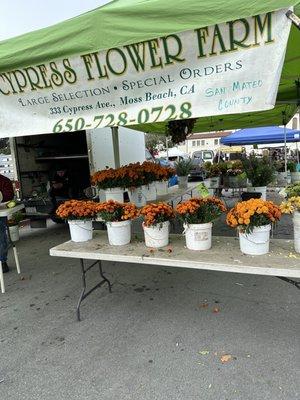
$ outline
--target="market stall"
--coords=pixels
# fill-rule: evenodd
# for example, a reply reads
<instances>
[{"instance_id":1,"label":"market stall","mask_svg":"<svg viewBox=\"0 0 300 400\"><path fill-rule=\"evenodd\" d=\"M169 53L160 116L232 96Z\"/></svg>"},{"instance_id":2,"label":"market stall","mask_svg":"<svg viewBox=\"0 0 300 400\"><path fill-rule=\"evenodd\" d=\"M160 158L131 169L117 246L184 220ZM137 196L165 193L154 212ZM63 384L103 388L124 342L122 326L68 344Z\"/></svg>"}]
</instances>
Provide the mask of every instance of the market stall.
<instances>
[{"instance_id":1,"label":"market stall","mask_svg":"<svg viewBox=\"0 0 300 400\"><path fill-rule=\"evenodd\" d=\"M119 157L117 126L131 126L144 132L169 133L179 141L192 131L205 131L264 125L290 119L296 110L299 98L299 34L289 17L291 4L284 1L242 3L238 0L222 1L150 1L144 2L119 0L60 24L2 43L0 47L0 116L1 120L0 137L47 133L56 133L112 127L114 135L115 160ZM135 174L131 166L122 166L117 171L103 170L94 175L94 183L114 197L116 189L121 200L125 188L138 197L131 203L115 203L110 196L104 203L69 201L59 207L58 216L68 220L70 226L85 232L85 240L80 243L67 242L51 250L50 255L77 258L81 260L83 288L78 307L78 319L80 303L91 292L106 282L110 285L99 264L102 281L86 292L85 274L100 260L110 260L236 272L242 272L299 278L298 256L289 257L291 250L290 245L280 241L273 242L273 246L281 249L283 255L268 250L271 223L280 219L279 207L263 200L252 203L257 225L252 224L247 210L238 218L231 214L228 223L235 228L241 227L240 236L244 240L246 230L263 230L262 251L254 258L243 256L241 251L235 249L233 239L214 239L212 248L212 221L227 209L218 198L195 198L178 210L184 221L187 250L179 237L171 237L172 249L168 248L169 220L174 214L172 207L165 203L136 204L140 197L145 200L142 187L151 185L155 181L144 174ZM130 224L132 219L139 216L144 218L145 244L134 240L130 243ZM99 215L108 227L109 247L103 234L97 232L93 240L92 222ZM115 245L110 235L113 228L120 228L123 247ZM148 255L147 248L162 248L158 256ZM83 259L97 260L85 269ZM295 12L299 11L299 1L294 0ZM137 181L132 186L132 177ZM160 229L165 235L162 239Z\"/></svg>"}]
</instances>

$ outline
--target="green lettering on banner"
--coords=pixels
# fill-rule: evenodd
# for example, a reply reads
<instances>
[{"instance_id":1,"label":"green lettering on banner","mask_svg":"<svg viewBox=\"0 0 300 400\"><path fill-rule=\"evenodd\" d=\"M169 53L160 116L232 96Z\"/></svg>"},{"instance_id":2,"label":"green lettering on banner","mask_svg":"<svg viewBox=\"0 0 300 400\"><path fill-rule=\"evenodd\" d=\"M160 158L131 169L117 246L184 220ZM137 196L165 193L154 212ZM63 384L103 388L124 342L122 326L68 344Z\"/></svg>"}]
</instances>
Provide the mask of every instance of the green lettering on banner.
<instances>
[{"instance_id":1,"label":"green lettering on banner","mask_svg":"<svg viewBox=\"0 0 300 400\"><path fill-rule=\"evenodd\" d=\"M110 71L111 72L116 75L123 75L127 68L127 61L126 57L121 49L117 48L111 48L113 49L109 49L106 54L106 62L107 66ZM116 70L116 67L112 65L110 56L112 52L114 52L120 55L123 63L123 67L121 67L121 70Z\"/></svg>"},{"instance_id":2,"label":"green lettering on banner","mask_svg":"<svg viewBox=\"0 0 300 400\"><path fill-rule=\"evenodd\" d=\"M218 53L214 50L215 46L216 39L218 39L219 44L221 48L221 49L220 53L224 53L227 52L222 36L220 29L218 25L215 25L213 36L213 41L212 43L210 55L215 55Z\"/></svg>"},{"instance_id":3,"label":"green lettering on banner","mask_svg":"<svg viewBox=\"0 0 300 400\"><path fill-rule=\"evenodd\" d=\"M237 20L228 22L229 28L230 46L230 50L233 51L238 49L238 47L246 48L251 47L251 44L246 44L244 43L248 38L250 30L249 24L247 20L245 19L239 19ZM239 23L243 24L245 29L245 33L243 38L239 40L235 37L235 34L234 25L238 23Z\"/></svg>"},{"instance_id":4,"label":"green lettering on banner","mask_svg":"<svg viewBox=\"0 0 300 400\"><path fill-rule=\"evenodd\" d=\"M206 57L207 55L204 51L204 44L206 44L206 39L209 34L208 29L208 27L203 27L205 28L200 28L195 30L196 34L197 32L198 52L199 50L198 58Z\"/></svg>"},{"instance_id":5,"label":"green lettering on banner","mask_svg":"<svg viewBox=\"0 0 300 400\"><path fill-rule=\"evenodd\" d=\"M182 53L182 43L180 39L177 35L173 34L174 35L170 35L161 38L162 40L165 53L166 60L165 65L169 65L174 63L174 61L180 62L184 62L186 58L180 58L180 54ZM168 46L168 41L169 39L173 39L176 41L177 45L177 52L174 54L170 54L170 50Z\"/></svg>"},{"instance_id":6,"label":"green lettering on banner","mask_svg":"<svg viewBox=\"0 0 300 400\"><path fill-rule=\"evenodd\" d=\"M77 78L77 76L75 70L71 67L71 63L70 63L69 59L65 58L67 59L63 59L63 64L65 68L64 77L67 82L71 84L73 84L76 82Z\"/></svg>"},{"instance_id":7,"label":"green lettering on banner","mask_svg":"<svg viewBox=\"0 0 300 400\"><path fill-rule=\"evenodd\" d=\"M156 58L158 53L157 49L159 46L158 38L153 40L147 41L149 51L150 55L151 63L152 64L151 68L155 68L162 67L163 66L161 57Z\"/></svg>"},{"instance_id":8,"label":"green lettering on banner","mask_svg":"<svg viewBox=\"0 0 300 400\"><path fill-rule=\"evenodd\" d=\"M272 16L273 12L268 12L265 16L263 22L261 21L261 17L262 16L258 15L252 18L254 18L254 28L255 44L256 46L260 44L258 40L258 30L262 38L266 25L267 27L267 40L265 40L265 43L269 43L274 41L273 37L272 36Z\"/></svg>"},{"instance_id":9,"label":"green lettering on banner","mask_svg":"<svg viewBox=\"0 0 300 400\"><path fill-rule=\"evenodd\" d=\"M58 69L57 64L54 62L50 62L50 68L52 72L51 76L51 80L54 84L54 85L59 87L60 86L63 84L63 77L59 70Z\"/></svg>"},{"instance_id":10,"label":"green lettering on banner","mask_svg":"<svg viewBox=\"0 0 300 400\"><path fill-rule=\"evenodd\" d=\"M127 50L130 58L137 72L144 71L145 71L145 41L140 43L124 46ZM140 55L140 47L142 47L142 55Z\"/></svg>"}]
</instances>

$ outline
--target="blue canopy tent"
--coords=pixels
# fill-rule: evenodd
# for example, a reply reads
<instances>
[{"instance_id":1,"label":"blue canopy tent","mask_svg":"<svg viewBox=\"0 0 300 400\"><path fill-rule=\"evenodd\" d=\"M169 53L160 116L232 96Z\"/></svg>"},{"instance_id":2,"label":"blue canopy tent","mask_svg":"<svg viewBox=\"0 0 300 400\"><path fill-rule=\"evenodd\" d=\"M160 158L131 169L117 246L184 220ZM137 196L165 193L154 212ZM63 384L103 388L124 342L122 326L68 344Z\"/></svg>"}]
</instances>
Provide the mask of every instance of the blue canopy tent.
<instances>
[{"instance_id":1,"label":"blue canopy tent","mask_svg":"<svg viewBox=\"0 0 300 400\"><path fill-rule=\"evenodd\" d=\"M239 130L228 136L221 139L221 144L230 146L233 145L239 145L262 144L280 143L291 142L296 142L300 141L300 131L276 126L267 126L269 127L264 127L244 129Z\"/></svg>"},{"instance_id":2,"label":"blue canopy tent","mask_svg":"<svg viewBox=\"0 0 300 400\"><path fill-rule=\"evenodd\" d=\"M261 144L284 143L285 149L285 171L287 175L287 161L286 142L300 142L300 130L287 129L286 126L282 127L274 126L268 126L266 127L252 128L239 130L228 136L221 139L220 143L230 146L233 145L240 145ZM299 164L299 151L297 151L298 159Z\"/></svg>"}]
</instances>

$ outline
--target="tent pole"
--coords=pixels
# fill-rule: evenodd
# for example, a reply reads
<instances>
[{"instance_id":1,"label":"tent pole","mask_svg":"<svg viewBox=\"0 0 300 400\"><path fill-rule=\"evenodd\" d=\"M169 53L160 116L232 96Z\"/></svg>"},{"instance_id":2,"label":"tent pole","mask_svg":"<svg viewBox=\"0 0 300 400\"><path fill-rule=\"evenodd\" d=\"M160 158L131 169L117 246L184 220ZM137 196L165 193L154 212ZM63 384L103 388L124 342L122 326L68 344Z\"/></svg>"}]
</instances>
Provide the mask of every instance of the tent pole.
<instances>
[{"instance_id":1,"label":"tent pole","mask_svg":"<svg viewBox=\"0 0 300 400\"><path fill-rule=\"evenodd\" d=\"M169 161L169 155L168 140L168 136L166 136L166 147L167 161Z\"/></svg>"},{"instance_id":2,"label":"tent pole","mask_svg":"<svg viewBox=\"0 0 300 400\"><path fill-rule=\"evenodd\" d=\"M287 181L287 138L286 134L287 136L286 129L286 124L284 124L284 155L285 169L285 173L286 183Z\"/></svg>"},{"instance_id":3,"label":"tent pole","mask_svg":"<svg viewBox=\"0 0 300 400\"><path fill-rule=\"evenodd\" d=\"M120 166L120 157L119 140L119 136L118 127L112 127L112 140L113 146L114 160L115 168L119 168Z\"/></svg>"}]
</instances>

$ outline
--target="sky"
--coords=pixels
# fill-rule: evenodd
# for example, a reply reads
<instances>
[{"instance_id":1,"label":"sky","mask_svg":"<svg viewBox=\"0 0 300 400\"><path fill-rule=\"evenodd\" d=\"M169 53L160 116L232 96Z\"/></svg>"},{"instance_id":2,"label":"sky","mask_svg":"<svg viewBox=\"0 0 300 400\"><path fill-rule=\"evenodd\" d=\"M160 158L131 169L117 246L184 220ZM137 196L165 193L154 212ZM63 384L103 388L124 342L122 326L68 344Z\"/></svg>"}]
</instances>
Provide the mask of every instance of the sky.
<instances>
[{"instance_id":1,"label":"sky","mask_svg":"<svg viewBox=\"0 0 300 400\"><path fill-rule=\"evenodd\" d=\"M80 14L100 6L109 2L111 0L0 0L0 41L48 26L52 25Z\"/></svg>"}]
</instances>

